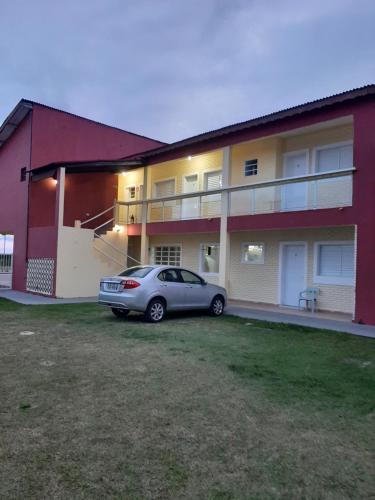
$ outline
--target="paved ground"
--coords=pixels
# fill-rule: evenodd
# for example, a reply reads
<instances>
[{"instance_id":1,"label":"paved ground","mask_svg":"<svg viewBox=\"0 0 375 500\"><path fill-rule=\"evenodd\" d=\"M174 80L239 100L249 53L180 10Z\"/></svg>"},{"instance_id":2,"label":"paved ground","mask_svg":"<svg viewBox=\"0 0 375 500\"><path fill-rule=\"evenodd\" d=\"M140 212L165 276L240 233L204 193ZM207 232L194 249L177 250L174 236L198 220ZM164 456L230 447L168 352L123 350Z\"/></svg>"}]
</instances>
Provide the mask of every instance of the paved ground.
<instances>
[{"instance_id":1,"label":"paved ground","mask_svg":"<svg viewBox=\"0 0 375 500\"><path fill-rule=\"evenodd\" d=\"M4 298L24 305L44 305L67 304L95 302L97 299L97 297L90 297L63 299L59 299L37 295L6 289L0 289L0 298Z\"/></svg>"},{"instance_id":2,"label":"paved ground","mask_svg":"<svg viewBox=\"0 0 375 500\"><path fill-rule=\"evenodd\" d=\"M375 327L366 325L355 324L348 321L339 321L320 317L304 316L300 314L296 314L283 312L277 312L242 306L233 305L229 305L226 309L226 314L238 316L251 319L255 319L279 323L286 323L350 333L350 334L368 337L375 338ZM36 295L10 290L0 290L0 298L5 298L24 305L44 305L67 304L96 302L97 297L90 297L63 299L58 299Z\"/></svg>"},{"instance_id":3,"label":"paved ground","mask_svg":"<svg viewBox=\"0 0 375 500\"><path fill-rule=\"evenodd\" d=\"M261 320L279 323L286 323L325 329L348 333L361 336L375 338L375 327L373 326L355 324L347 321L337 321L330 319L315 318L310 316L301 316L300 314L296 314L281 312L274 312L229 305L226 309L226 314L230 314L246 318Z\"/></svg>"}]
</instances>

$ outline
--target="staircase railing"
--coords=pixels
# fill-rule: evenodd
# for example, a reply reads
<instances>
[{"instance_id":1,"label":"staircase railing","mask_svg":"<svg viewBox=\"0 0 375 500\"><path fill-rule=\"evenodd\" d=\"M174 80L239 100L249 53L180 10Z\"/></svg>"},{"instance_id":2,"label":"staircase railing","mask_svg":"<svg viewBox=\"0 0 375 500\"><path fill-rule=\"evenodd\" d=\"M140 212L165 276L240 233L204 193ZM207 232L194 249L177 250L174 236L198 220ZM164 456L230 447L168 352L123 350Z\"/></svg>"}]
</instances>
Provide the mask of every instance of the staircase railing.
<instances>
[{"instance_id":1,"label":"staircase railing","mask_svg":"<svg viewBox=\"0 0 375 500\"><path fill-rule=\"evenodd\" d=\"M107 209L84 221L80 223L80 225L81 227L86 224L95 220L107 213L111 211L114 211L116 207L114 206L116 205L113 205ZM102 225L95 229L100 229L98 228L104 226ZM110 222L111 221L107 221L104 225ZM114 220L114 216L111 220L112 221Z\"/></svg>"},{"instance_id":2,"label":"staircase railing","mask_svg":"<svg viewBox=\"0 0 375 500\"><path fill-rule=\"evenodd\" d=\"M94 233L96 237L102 241L108 246L119 253L121 255L127 259L129 259L133 261L137 264L141 264L141 262L134 258L130 256L126 253L121 250L120 251L117 247L106 240L99 234L97 232L96 234L94 229ZM96 249L98 248L96 247L95 247ZM107 254L106 255L109 257Z\"/></svg>"},{"instance_id":3,"label":"staircase railing","mask_svg":"<svg viewBox=\"0 0 375 500\"><path fill-rule=\"evenodd\" d=\"M142 263L134 258L130 256L105 239L98 231L111 223L116 223L116 215L117 205L115 204L90 218L80 223L80 227L93 221L112 211L114 215L113 217L98 226L93 229L94 237L101 240L102 242L120 255L125 258L125 262L120 262L117 257L112 256L100 249L94 245L95 250L97 251L120 266L126 266L128 258L129 259L138 265Z\"/></svg>"}]
</instances>

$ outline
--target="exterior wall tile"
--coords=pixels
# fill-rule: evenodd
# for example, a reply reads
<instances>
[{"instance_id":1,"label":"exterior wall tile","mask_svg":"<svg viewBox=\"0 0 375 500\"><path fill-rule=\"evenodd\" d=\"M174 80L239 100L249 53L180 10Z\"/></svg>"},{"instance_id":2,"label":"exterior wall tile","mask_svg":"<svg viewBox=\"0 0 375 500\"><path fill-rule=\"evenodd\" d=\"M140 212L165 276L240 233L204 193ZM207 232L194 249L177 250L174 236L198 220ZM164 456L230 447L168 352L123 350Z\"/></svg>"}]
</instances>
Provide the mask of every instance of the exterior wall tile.
<instances>
[{"instance_id":1,"label":"exterior wall tile","mask_svg":"<svg viewBox=\"0 0 375 500\"><path fill-rule=\"evenodd\" d=\"M200 272L200 247L201 243L219 243L220 238L218 233L201 233L197 234L184 234L152 236L149 240L149 246L150 248L155 245L170 245L177 244L181 245L181 266L185 267L200 274L209 282L214 284L218 284L218 274L205 274Z\"/></svg>"},{"instance_id":2,"label":"exterior wall tile","mask_svg":"<svg viewBox=\"0 0 375 500\"><path fill-rule=\"evenodd\" d=\"M321 291L318 301L318 307L323 310L336 311L350 313L354 312L354 299L355 287L353 286L315 284L313 280L314 242L330 240L354 240L354 227L349 227L338 228L299 230L239 232L231 234L231 246L229 280L229 294L231 299L245 300L264 303L279 304L280 269L279 260L279 250L281 242L294 241L303 241L308 243L307 286L317 286ZM263 242L265 246L265 259L264 264L241 264L241 244L247 242Z\"/></svg>"}]
</instances>

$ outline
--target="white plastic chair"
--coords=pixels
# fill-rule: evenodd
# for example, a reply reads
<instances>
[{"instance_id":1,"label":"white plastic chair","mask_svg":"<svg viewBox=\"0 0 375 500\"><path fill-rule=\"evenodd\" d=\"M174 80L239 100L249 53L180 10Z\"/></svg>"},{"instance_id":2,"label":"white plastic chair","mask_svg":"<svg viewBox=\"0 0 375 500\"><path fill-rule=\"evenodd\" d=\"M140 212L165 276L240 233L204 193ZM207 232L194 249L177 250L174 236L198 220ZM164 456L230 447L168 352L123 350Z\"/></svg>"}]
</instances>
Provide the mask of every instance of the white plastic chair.
<instances>
[{"instance_id":1,"label":"white plastic chair","mask_svg":"<svg viewBox=\"0 0 375 500\"><path fill-rule=\"evenodd\" d=\"M311 287L309 287L302 291L299 295L299 309L301 309L301 302L305 302L305 307L303 308L309 310L309 306L310 308L312 313L314 313L316 309L317 302L317 298L320 292L319 288Z\"/></svg>"}]
</instances>

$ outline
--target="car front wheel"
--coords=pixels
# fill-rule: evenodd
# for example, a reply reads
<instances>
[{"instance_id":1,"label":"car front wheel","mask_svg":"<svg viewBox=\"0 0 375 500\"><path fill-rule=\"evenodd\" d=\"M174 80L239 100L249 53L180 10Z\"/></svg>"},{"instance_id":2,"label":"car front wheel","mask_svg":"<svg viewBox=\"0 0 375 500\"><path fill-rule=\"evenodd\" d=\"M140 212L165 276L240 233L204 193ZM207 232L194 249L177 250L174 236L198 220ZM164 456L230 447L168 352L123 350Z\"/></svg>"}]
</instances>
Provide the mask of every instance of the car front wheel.
<instances>
[{"instance_id":1,"label":"car front wheel","mask_svg":"<svg viewBox=\"0 0 375 500\"><path fill-rule=\"evenodd\" d=\"M120 318L124 318L128 316L129 312L129 310L127 309L111 308L112 312L116 317Z\"/></svg>"},{"instance_id":2,"label":"car front wheel","mask_svg":"<svg viewBox=\"0 0 375 500\"><path fill-rule=\"evenodd\" d=\"M165 315L166 309L164 301L156 298L156 299L151 300L149 304L145 313L145 317L148 322L156 323L162 321Z\"/></svg>"},{"instance_id":3,"label":"car front wheel","mask_svg":"<svg viewBox=\"0 0 375 500\"><path fill-rule=\"evenodd\" d=\"M224 306L225 304L223 298L220 296L215 296L212 301L209 310L209 314L216 317L222 315L224 310Z\"/></svg>"}]
</instances>

